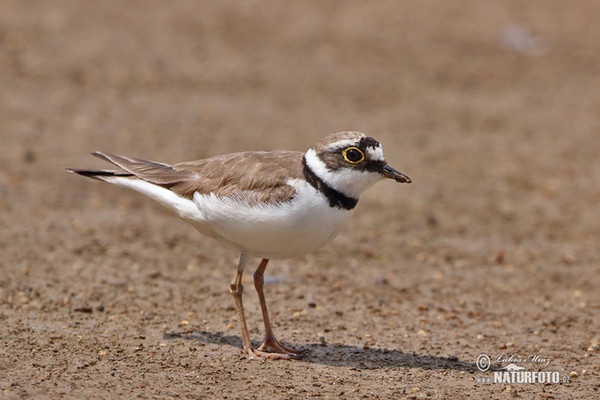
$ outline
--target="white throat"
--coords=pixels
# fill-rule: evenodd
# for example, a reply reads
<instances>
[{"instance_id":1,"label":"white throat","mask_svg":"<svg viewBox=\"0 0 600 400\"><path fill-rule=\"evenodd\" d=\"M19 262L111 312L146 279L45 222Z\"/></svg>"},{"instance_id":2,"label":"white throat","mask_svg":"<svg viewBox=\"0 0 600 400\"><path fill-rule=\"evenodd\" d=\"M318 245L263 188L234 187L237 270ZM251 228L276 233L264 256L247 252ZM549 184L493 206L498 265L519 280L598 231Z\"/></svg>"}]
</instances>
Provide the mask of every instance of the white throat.
<instances>
[{"instance_id":1,"label":"white throat","mask_svg":"<svg viewBox=\"0 0 600 400\"><path fill-rule=\"evenodd\" d=\"M382 179L382 175L367 171L360 171L349 168L341 168L337 170L330 170L322 160L317 155L312 148L307 151L305 155L307 166L321 179L332 188L342 193L351 198L358 199L361 193L377 182Z\"/></svg>"}]
</instances>

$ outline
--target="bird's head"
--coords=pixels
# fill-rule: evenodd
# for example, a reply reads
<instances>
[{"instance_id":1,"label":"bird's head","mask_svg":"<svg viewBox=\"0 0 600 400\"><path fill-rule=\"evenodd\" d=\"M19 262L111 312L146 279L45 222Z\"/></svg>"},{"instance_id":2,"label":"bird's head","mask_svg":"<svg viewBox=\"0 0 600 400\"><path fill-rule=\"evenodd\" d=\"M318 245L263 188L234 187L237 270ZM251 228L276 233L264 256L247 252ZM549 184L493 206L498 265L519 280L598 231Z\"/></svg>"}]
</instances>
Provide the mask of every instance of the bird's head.
<instances>
[{"instance_id":1,"label":"bird's head","mask_svg":"<svg viewBox=\"0 0 600 400\"><path fill-rule=\"evenodd\" d=\"M411 179L407 176L388 165L383 155L382 147L378 141L360 132L338 132L325 137L305 153L306 165L321 179L333 188L353 198L357 199L362 192L380 180L387 178L403 183L411 183Z\"/></svg>"}]
</instances>

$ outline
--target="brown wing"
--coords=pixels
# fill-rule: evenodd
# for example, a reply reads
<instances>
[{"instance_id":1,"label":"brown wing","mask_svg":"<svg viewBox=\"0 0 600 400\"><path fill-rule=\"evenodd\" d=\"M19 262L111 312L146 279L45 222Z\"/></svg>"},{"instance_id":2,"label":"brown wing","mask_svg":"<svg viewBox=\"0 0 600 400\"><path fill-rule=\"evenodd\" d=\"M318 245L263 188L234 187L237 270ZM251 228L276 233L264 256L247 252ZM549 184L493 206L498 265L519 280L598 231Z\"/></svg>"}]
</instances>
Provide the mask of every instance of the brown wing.
<instances>
[{"instance_id":1,"label":"brown wing","mask_svg":"<svg viewBox=\"0 0 600 400\"><path fill-rule=\"evenodd\" d=\"M289 151L263 151L228 154L191 162L185 162L172 165L107 153L96 152L92 154L113 164L143 180L168 188L178 194L187 198L192 198L195 192L203 194L213 193L219 196L241 196L252 202L258 201L272 203L282 202L290 200L295 195L295 189L287 183L290 178L303 178L302 167L302 153Z\"/></svg>"}]
</instances>

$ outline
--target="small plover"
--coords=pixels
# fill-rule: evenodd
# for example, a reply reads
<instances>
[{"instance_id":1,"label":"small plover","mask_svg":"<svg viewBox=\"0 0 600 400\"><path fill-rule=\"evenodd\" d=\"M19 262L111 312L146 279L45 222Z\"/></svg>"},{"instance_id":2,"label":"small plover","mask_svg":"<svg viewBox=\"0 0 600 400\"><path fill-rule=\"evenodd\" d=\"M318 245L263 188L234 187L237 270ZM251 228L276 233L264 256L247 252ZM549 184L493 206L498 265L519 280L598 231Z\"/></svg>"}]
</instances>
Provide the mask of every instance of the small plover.
<instances>
[{"instance_id":1,"label":"small plover","mask_svg":"<svg viewBox=\"0 0 600 400\"><path fill-rule=\"evenodd\" d=\"M135 190L155 200L204 234L233 246L241 253L235 276L230 285L241 328L243 350L250 358L294 358L301 352L283 345L275 337L270 322L263 290L265 268L270 259L283 259L300 257L317 249L335 237L343 228L353 213L362 192L385 177L399 182L410 183L410 178L389 166L385 160L380 142L360 132L339 132L325 137L304 153L292 151L256 151L222 155L196 161L179 163L171 165L96 151L91 154L115 165L119 170L95 170L67 168L71 172ZM246 323L242 301L242 275L250 256L262 259L253 276L254 284L258 294L265 327L264 343L255 350L252 346Z\"/></svg>"}]
</instances>

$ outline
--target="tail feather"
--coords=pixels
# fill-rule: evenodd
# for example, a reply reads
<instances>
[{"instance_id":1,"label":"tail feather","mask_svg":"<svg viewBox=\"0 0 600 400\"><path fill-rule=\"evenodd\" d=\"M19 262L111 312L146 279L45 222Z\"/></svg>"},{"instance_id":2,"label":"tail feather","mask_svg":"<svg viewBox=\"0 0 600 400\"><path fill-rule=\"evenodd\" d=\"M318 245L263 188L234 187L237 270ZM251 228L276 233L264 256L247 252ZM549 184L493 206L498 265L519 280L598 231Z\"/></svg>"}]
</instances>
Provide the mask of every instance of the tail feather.
<instances>
[{"instance_id":1,"label":"tail feather","mask_svg":"<svg viewBox=\"0 0 600 400\"><path fill-rule=\"evenodd\" d=\"M189 180L195 176L188 172L180 171L175 169L170 165L158 162L123 156L106 152L93 152L92 155L109 162L129 173L143 180L166 187L169 187L175 184Z\"/></svg>"},{"instance_id":2,"label":"tail feather","mask_svg":"<svg viewBox=\"0 0 600 400\"><path fill-rule=\"evenodd\" d=\"M153 199L183 219L191 223L204 233L216 237L217 235L209 226L205 226L206 220L204 215L198 208L190 196L184 196L176 191L170 190L171 182L179 182L176 178L189 178L191 174L174 170L170 165L107 153L94 152L93 155L111 163L122 169L119 170L65 168L67 171L91 178L106 182L122 187L134 190ZM160 175L167 175L166 178Z\"/></svg>"},{"instance_id":3,"label":"tail feather","mask_svg":"<svg viewBox=\"0 0 600 400\"><path fill-rule=\"evenodd\" d=\"M97 179L101 179L101 177L126 177L133 176L133 174L127 172L107 170L96 170L82 169L66 167L65 169L70 172L72 172L84 176Z\"/></svg>"}]
</instances>

